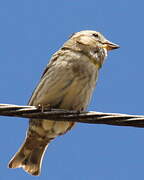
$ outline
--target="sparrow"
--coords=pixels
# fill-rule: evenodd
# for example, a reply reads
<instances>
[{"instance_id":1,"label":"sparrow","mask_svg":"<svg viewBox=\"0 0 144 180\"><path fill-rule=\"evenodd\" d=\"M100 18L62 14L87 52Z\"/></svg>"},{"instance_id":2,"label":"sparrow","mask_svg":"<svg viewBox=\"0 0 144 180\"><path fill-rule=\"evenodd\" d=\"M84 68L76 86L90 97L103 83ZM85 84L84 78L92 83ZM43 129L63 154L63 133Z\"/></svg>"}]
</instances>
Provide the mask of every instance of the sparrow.
<instances>
[{"instance_id":1,"label":"sparrow","mask_svg":"<svg viewBox=\"0 0 144 180\"><path fill-rule=\"evenodd\" d=\"M102 66L107 56L107 52L111 50L119 48L119 46L109 41L99 32L94 31L90 30L85 30L73 34L63 45L55 54L53 54L41 77L41 78L30 99L28 105L33 106L45 106L49 105L51 108L55 108L68 110L85 111L89 103L94 89L97 81L99 70ZM50 142L58 136L64 134L70 130L74 126L75 122L58 121L54 121L42 119L30 119L29 126L25 140L23 144L18 151L11 160L9 164L9 168L22 168L28 173L35 176L40 174L42 161L45 152Z\"/></svg>"}]
</instances>

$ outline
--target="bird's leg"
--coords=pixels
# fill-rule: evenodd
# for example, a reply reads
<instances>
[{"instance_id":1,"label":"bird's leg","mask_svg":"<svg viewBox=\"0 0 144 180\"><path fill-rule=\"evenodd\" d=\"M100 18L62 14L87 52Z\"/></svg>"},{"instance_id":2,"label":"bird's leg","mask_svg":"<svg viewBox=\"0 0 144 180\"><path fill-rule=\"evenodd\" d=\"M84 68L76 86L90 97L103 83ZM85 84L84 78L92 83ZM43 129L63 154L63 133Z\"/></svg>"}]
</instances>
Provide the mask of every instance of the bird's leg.
<instances>
[{"instance_id":1,"label":"bird's leg","mask_svg":"<svg viewBox=\"0 0 144 180\"><path fill-rule=\"evenodd\" d=\"M39 104L38 103L37 108L41 110L41 112L48 111L50 111L52 108L50 104Z\"/></svg>"}]
</instances>

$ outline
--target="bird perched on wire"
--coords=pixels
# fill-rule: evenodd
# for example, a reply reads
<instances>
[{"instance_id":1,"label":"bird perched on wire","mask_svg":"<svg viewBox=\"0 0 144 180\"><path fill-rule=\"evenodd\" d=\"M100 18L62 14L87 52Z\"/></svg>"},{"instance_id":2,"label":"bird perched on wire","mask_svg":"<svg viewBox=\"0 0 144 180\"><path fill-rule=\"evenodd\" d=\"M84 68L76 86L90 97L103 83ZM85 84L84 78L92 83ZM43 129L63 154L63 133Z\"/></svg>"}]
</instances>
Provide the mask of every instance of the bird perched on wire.
<instances>
[{"instance_id":1,"label":"bird perched on wire","mask_svg":"<svg viewBox=\"0 0 144 180\"><path fill-rule=\"evenodd\" d=\"M54 108L70 110L85 111L90 101L92 93L95 87L98 76L99 69L100 69L104 62L108 51L119 48L119 46L107 40L101 33L94 31L89 30L85 30L73 34L56 53L52 56L50 61L47 66L41 78L39 83L34 91L28 105L32 105L39 106L37 105L45 106L50 105L50 107ZM25 171L33 175L39 175L40 173L42 161L45 151L50 142L55 138L60 135L64 134L68 131L74 126L74 122L55 121L36 119L30 119L29 123L29 127L26 138L24 143L12 159L9 164L9 168L18 168L22 167Z\"/></svg>"}]
</instances>

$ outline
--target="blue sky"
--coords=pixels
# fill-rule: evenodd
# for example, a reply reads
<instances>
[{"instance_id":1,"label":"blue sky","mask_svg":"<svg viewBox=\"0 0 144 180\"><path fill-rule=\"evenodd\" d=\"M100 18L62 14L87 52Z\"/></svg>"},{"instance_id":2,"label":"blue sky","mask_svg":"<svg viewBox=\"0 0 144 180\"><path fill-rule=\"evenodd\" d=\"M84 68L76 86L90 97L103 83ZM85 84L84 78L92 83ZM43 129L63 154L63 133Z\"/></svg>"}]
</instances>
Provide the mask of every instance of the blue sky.
<instances>
[{"instance_id":1,"label":"blue sky","mask_svg":"<svg viewBox=\"0 0 144 180\"><path fill-rule=\"evenodd\" d=\"M110 40L120 45L120 49L110 52L107 60L100 73L96 90L89 108L91 110L106 112L116 112L134 114L144 114L144 108L143 96L144 88L144 59L143 55L144 29L144 24L143 20L144 14L143 8L144 2L140 1L121 0L117 1L113 0L106 1L86 0L75 0L71 1L63 0L60 1L56 0L51 1L45 0L26 0L22 1L16 0L0 0L0 80L1 84L0 91L0 103L18 104L22 105L26 104L31 94L39 79L48 60L51 56L66 40L71 33L87 29L100 31ZM99 125L79 124L71 131L65 135L56 139L49 147L44 158L41 176L37 177L30 176L20 169L13 170L7 168L8 162L12 156L18 149L24 139L26 130L28 126L28 120L18 118L0 117L1 122L0 139L1 143L0 158L0 179L14 180L18 179L25 180L39 179L40 180L49 179L54 180L58 179L81 180L95 180L93 179L103 180L107 179L114 180L127 180L144 179L144 130L139 128Z\"/></svg>"}]
</instances>

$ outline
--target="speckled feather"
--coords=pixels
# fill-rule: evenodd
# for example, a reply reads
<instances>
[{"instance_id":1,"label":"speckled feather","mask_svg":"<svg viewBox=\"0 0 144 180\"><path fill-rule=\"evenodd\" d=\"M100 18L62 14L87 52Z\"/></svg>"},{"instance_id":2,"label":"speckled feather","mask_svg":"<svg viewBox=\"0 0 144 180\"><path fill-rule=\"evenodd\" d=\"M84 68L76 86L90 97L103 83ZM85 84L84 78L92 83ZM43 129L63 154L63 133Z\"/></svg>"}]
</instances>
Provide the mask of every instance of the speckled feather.
<instances>
[{"instance_id":1,"label":"speckled feather","mask_svg":"<svg viewBox=\"0 0 144 180\"><path fill-rule=\"evenodd\" d=\"M92 93L96 84L99 69L102 65L107 54L107 50L104 46L105 42L109 42L99 33L94 31L83 31L76 33L64 44L62 48L53 55L42 76L38 85L34 91L28 105L43 105L41 106L49 105L53 108L72 110L84 111L87 107L91 98ZM62 121L60 122L45 120L31 119L29 125L27 136L23 145L10 162L9 167L12 168L22 167L25 171L33 175L39 175L41 167L42 159L46 148L52 139L56 137L65 133L73 127L75 123L71 122L66 122Z\"/></svg>"}]
</instances>

